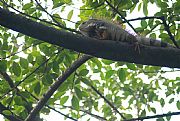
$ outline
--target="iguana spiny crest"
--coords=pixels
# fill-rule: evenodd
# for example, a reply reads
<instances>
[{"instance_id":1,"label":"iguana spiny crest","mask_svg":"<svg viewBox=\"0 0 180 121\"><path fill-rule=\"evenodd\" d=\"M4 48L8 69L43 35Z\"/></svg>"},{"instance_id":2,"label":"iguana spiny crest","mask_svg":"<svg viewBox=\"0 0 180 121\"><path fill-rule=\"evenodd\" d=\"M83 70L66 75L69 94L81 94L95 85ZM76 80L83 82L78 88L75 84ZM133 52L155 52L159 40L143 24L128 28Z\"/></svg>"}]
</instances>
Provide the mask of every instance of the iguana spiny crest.
<instances>
[{"instance_id":1,"label":"iguana spiny crest","mask_svg":"<svg viewBox=\"0 0 180 121\"><path fill-rule=\"evenodd\" d=\"M119 26L110 22L103 21L103 20L94 19L90 19L80 24L79 29L82 34L86 36L98 39L105 40L121 41L121 42L136 43L149 46L169 47L173 47L173 48L175 47L167 43L157 40L149 38L147 38L139 36L135 36L129 33Z\"/></svg>"}]
</instances>

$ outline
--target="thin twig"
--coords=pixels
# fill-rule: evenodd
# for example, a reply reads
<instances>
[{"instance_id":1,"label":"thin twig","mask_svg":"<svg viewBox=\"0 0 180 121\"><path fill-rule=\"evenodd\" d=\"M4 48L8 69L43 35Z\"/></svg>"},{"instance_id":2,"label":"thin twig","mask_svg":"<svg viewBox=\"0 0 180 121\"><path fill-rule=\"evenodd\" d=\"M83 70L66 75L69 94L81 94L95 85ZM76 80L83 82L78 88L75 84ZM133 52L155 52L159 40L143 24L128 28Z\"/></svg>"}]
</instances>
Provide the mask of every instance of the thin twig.
<instances>
[{"instance_id":1,"label":"thin twig","mask_svg":"<svg viewBox=\"0 0 180 121\"><path fill-rule=\"evenodd\" d=\"M44 42L39 42L37 43L36 43L32 45L28 46L21 50L11 54L9 56L2 58L0 58L0 61L2 59L6 59L19 53L22 52L27 49L33 46L35 46Z\"/></svg>"},{"instance_id":2,"label":"thin twig","mask_svg":"<svg viewBox=\"0 0 180 121\"><path fill-rule=\"evenodd\" d=\"M45 106L54 111L64 116L65 117L74 121L78 121L77 120L61 112L50 106L46 104L45 105ZM26 92L30 94L30 96L37 100L38 101L40 100L34 95L27 90L25 89Z\"/></svg>"},{"instance_id":3,"label":"thin twig","mask_svg":"<svg viewBox=\"0 0 180 121\"><path fill-rule=\"evenodd\" d=\"M34 70L23 79L17 83L14 87L14 88L9 89L5 94L0 97L1 100L3 98L13 90L15 89L23 82L33 74L38 70L40 69L38 68L40 68L50 60L53 56L51 56L51 57L42 63L40 64L42 65L40 65Z\"/></svg>"},{"instance_id":4,"label":"thin twig","mask_svg":"<svg viewBox=\"0 0 180 121\"><path fill-rule=\"evenodd\" d=\"M176 41L174 37L170 31L170 28L168 24L167 24L164 16L162 16L161 19L164 25L164 28L167 32L170 38L176 47L179 48L179 46Z\"/></svg>"},{"instance_id":5,"label":"thin twig","mask_svg":"<svg viewBox=\"0 0 180 121\"><path fill-rule=\"evenodd\" d=\"M107 119L98 115L92 113L86 110L81 109L78 111L80 111L89 115L93 117L102 121L103 119L103 121L107 121ZM62 106L65 108L69 108L73 110L76 110L71 106Z\"/></svg>"},{"instance_id":6,"label":"thin twig","mask_svg":"<svg viewBox=\"0 0 180 121\"><path fill-rule=\"evenodd\" d=\"M119 112L117 108L107 99L93 86L91 84L91 88L102 98L103 98L106 103L117 113L125 120L126 119L123 115L123 114Z\"/></svg>"},{"instance_id":7,"label":"thin twig","mask_svg":"<svg viewBox=\"0 0 180 121\"><path fill-rule=\"evenodd\" d=\"M49 15L54 22L61 28L63 28L67 30L73 31L74 32L79 33L79 32L73 29L69 28L67 28L62 24L55 19L54 20L54 16L47 12L45 8L41 6L41 4L36 0L35 1L40 8L48 15Z\"/></svg>"},{"instance_id":8,"label":"thin twig","mask_svg":"<svg viewBox=\"0 0 180 121\"><path fill-rule=\"evenodd\" d=\"M162 114L151 116L141 117L137 118L127 119L123 121L136 121L141 120L141 121L145 119L159 118L164 117L175 115L180 115L180 112L174 112L170 113Z\"/></svg>"},{"instance_id":9,"label":"thin twig","mask_svg":"<svg viewBox=\"0 0 180 121\"><path fill-rule=\"evenodd\" d=\"M127 20L127 21L126 20L122 22L125 23L125 22L129 21L143 20L150 19L159 19L163 22L162 23L164 26L165 32L166 30L170 38L174 44L177 48L180 48L176 41L174 37L170 31L170 29L168 28L170 28L166 21L164 16L150 16L148 17L141 17Z\"/></svg>"},{"instance_id":10,"label":"thin twig","mask_svg":"<svg viewBox=\"0 0 180 121\"><path fill-rule=\"evenodd\" d=\"M138 33L135 29L130 23L118 10L107 0L104 1L107 3L119 16L132 28L135 33Z\"/></svg>"},{"instance_id":11,"label":"thin twig","mask_svg":"<svg viewBox=\"0 0 180 121\"><path fill-rule=\"evenodd\" d=\"M10 5L9 5L5 2L2 0L0 0L0 1L8 7L12 8L12 9L21 14L34 19L47 23L51 25L53 25L58 27L62 27L62 28L72 32L79 33L80 33L80 32L74 29L69 28L61 26L58 25L60 24L53 23L39 18L34 16L31 16L16 9Z\"/></svg>"}]
</instances>

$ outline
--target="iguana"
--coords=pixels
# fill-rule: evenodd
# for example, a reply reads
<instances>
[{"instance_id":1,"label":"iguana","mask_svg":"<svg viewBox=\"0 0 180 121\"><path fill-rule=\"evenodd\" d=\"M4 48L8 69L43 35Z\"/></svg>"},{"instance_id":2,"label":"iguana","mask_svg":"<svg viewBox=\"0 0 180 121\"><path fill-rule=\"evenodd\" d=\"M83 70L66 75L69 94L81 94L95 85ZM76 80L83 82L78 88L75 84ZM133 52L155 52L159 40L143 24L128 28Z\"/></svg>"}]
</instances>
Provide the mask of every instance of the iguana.
<instances>
[{"instance_id":1,"label":"iguana","mask_svg":"<svg viewBox=\"0 0 180 121\"><path fill-rule=\"evenodd\" d=\"M112 40L116 41L127 42L133 44L140 44L150 46L167 47L175 48L174 47L174 46L168 43L163 42L155 39L147 38L139 36L135 36L129 33L125 30L119 26L113 23L104 21L105 20L92 19L90 19L80 24L79 29L82 34L86 36L98 39L105 40Z\"/></svg>"}]
</instances>

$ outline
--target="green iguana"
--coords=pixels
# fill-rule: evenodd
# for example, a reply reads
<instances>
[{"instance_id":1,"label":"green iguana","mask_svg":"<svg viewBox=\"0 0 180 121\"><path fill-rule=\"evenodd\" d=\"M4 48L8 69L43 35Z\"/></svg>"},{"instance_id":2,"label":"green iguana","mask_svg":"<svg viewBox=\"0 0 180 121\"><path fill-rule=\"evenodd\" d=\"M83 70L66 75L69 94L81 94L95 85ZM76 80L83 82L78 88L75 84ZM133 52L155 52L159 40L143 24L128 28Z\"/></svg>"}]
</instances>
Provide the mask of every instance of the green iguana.
<instances>
[{"instance_id":1,"label":"green iguana","mask_svg":"<svg viewBox=\"0 0 180 121\"><path fill-rule=\"evenodd\" d=\"M129 33L125 30L123 29L119 26L115 24L101 20L95 19L90 19L80 24L79 29L82 34L86 36L98 39L105 40L112 40L116 41L127 42L133 44L140 44L150 46L166 47L175 48L174 46L168 43L163 42L155 39L147 38L139 36L135 36Z\"/></svg>"}]
</instances>

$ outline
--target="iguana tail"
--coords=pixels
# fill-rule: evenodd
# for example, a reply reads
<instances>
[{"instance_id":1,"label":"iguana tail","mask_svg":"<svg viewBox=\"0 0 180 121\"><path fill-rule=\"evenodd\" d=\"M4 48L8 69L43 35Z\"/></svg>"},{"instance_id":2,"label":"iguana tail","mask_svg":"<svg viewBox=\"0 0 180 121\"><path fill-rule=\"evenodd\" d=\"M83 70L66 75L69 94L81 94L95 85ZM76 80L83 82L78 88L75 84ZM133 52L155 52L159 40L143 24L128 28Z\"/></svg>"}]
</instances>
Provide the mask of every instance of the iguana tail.
<instances>
[{"instance_id":1,"label":"iguana tail","mask_svg":"<svg viewBox=\"0 0 180 121\"><path fill-rule=\"evenodd\" d=\"M151 38L147 38L139 36L136 36L136 40L137 39L139 44L150 46L162 47L175 48L176 48L176 47L168 43L160 41L160 40L153 39Z\"/></svg>"}]
</instances>

